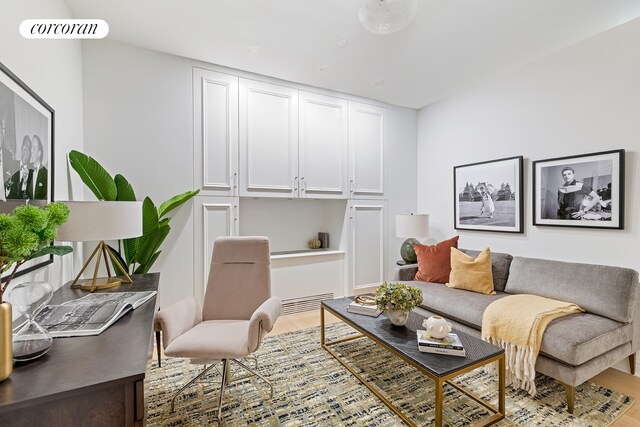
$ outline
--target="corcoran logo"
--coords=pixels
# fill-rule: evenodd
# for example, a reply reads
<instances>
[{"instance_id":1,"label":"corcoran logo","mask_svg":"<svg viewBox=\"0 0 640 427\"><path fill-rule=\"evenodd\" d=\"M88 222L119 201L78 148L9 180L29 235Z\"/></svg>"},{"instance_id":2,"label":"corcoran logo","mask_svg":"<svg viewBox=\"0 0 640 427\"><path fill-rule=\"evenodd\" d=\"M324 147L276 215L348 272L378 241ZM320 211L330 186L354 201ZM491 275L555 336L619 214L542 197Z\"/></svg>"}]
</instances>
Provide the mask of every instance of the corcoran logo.
<instances>
[{"instance_id":1,"label":"corcoran logo","mask_svg":"<svg viewBox=\"0 0 640 427\"><path fill-rule=\"evenodd\" d=\"M100 39L106 37L109 31L109 26L104 20L96 19L27 19L22 22L19 29L22 36L28 39Z\"/></svg>"}]
</instances>

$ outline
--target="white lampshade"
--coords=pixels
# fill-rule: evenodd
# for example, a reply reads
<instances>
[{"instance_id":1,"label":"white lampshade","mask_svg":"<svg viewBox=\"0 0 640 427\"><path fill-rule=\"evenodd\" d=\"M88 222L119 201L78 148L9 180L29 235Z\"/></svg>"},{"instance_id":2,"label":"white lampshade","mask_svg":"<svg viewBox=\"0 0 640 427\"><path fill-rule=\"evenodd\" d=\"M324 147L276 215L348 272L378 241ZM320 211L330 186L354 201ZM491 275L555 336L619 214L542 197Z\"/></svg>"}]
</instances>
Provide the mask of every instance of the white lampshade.
<instances>
[{"instance_id":1,"label":"white lampshade","mask_svg":"<svg viewBox=\"0 0 640 427\"><path fill-rule=\"evenodd\" d=\"M429 228L429 214L396 214L396 237L405 238L422 238L428 236Z\"/></svg>"},{"instance_id":2,"label":"white lampshade","mask_svg":"<svg viewBox=\"0 0 640 427\"><path fill-rule=\"evenodd\" d=\"M359 11L359 19L362 25L369 31L376 34L388 34L396 32L407 26L415 16L417 11L417 0L365 0L362 5Z\"/></svg>"},{"instance_id":3,"label":"white lampshade","mask_svg":"<svg viewBox=\"0 0 640 427\"><path fill-rule=\"evenodd\" d=\"M58 228L56 240L72 242L77 241L91 241L114 240L137 237L142 235L142 202L118 201L64 201L63 203L69 207L70 213L68 221Z\"/></svg>"}]
</instances>

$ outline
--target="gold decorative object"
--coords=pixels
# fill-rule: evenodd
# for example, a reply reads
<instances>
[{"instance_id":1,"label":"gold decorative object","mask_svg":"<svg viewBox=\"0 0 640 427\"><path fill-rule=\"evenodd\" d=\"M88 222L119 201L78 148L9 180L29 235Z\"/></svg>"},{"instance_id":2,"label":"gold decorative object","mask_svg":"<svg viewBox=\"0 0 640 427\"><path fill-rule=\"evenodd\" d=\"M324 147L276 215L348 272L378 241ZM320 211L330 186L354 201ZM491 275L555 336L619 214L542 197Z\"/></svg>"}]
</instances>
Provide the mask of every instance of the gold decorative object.
<instances>
[{"instance_id":1,"label":"gold decorative object","mask_svg":"<svg viewBox=\"0 0 640 427\"><path fill-rule=\"evenodd\" d=\"M12 342L12 322L11 305L6 302L0 304L0 382L6 380L12 372L13 365Z\"/></svg>"},{"instance_id":2,"label":"gold decorative object","mask_svg":"<svg viewBox=\"0 0 640 427\"><path fill-rule=\"evenodd\" d=\"M360 295L355 297L355 302L360 304L374 306L376 305L376 301L374 296L364 295Z\"/></svg>"},{"instance_id":3,"label":"gold decorative object","mask_svg":"<svg viewBox=\"0 0 640 427\"><path fill-rule=\"evenodd\" d=\"M308 243L309 248L313 249L317 249L321 247L321 241L318 239L310 239Z\"/></svg>"}]
</instances>

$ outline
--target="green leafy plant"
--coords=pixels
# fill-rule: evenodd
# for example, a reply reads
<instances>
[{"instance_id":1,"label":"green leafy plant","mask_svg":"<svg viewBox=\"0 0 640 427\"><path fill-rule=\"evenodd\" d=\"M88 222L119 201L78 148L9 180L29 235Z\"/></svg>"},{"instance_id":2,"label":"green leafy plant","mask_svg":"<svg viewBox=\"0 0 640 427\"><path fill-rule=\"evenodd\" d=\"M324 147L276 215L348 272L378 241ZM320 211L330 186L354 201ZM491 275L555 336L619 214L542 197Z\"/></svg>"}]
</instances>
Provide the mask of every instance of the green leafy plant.
<instances>
[{"instance_id":1,"label":"green leafy plant","mask_svg":"<svg viewBox=\"0 0 640 427\"><path fill-rule=\"evenodd\" d=\"M11 274L0 286L0 302L3 301L3 293L15 275L19 267L29 260L46 255L62 255L72 252L72 248L68 246L58 246L50 245L56 236L58 227L67 221L69 214L69 209L64 203L56 202L45 205L41 208L36 206L28 205L17 206L11 214L0 214L0 276L11 270Z\"/></svg>"},{"instance_id":2,"label":"green leafy plant","mask_svg":"<svg viewBox=\"0 0 640 427\"><path fill-rule=\"evenodd\" d=\"M143 236L135 238L127 239L118 241L118 249L111 248L130 274L147 273L158 258L161 252L160 247L170 232L169 222L171 218L166 215L198 194L200 190L194 190L177 195L162 203L157 209L150 197L145 197L143 201ZM133 187L123 175L118 174L113 177L93 158L80 152L73 150L69 153L70 164L98 200L105 201L137 201ZM116 264L112 262L115 272L120 275L124 273Z\"/></svg>"},{"instance_id":3,"label":"green leafy plant","mask_svg":"<svg viewBox=\"0 0 640 427\"><path fill-rule=\"evenodd\" d=\"M392 283L384 282L376 291L375 296L377 307L383 311L399 310L408 312L423 302L423 292L417 287L400 283Z\"/></svg>"}]
</instances>

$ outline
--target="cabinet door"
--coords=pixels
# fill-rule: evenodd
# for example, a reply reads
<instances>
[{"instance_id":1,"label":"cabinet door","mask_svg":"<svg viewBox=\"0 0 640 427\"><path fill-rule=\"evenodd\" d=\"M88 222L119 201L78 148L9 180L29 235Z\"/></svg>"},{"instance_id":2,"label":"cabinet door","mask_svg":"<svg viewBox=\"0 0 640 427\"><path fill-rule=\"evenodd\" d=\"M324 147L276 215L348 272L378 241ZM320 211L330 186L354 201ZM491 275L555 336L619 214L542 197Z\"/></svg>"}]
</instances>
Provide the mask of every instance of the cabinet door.
<instances>
[{"instance_id":1,"label":"cabinet door","mask_svg":"<svg viewBox=\"0 0 640 427\"><path fill-rule=\"evenodd\" d=\"M194 188L201 188L201 195L214 195L237 196L238 170L238 77L198 68L193 68L193 75L194 141Z\"/></svg>"},{"instance_id":2,"label":"cabinet door","mask_svg":"<svg viewBox=\"0 0 640 427\"><path fill-rule=\"evenodd\" d=\"M223 236L234 236L239 234L239 197L206 197L197 196L194 205L194 272L195 284L194 295L201 300L206 288L211 260L213 244L216 238Z\"/></svg>"},{"instance_id":3,"label":"cabinet door","mask_svg":"<svg viewBox=\"0 0 640 427\"><path fill-rule=\"evenodd\" d=\"M348 104L346 100L300 91L299 96L299 159L300 197L327 198L346 198L347 150L347 108Z\"/></svg>"},{"instance_id":4,"label":"cabinet door","mask_svg":"<svg viewBox=\"0 0 640 427\"><path fill-rule=\"evenodd\" d=\"M240 78L240 150L241 196L254 196L297 197L299 185L298 166L298 93L296 89Z\"/></svg>"},{"instance_id":5,"label":"cabinet door","mask_svg":"<svg viewBox=\"0 0 640 427\"><path fill-rule=\"evenodd\" d=\"M380 198L384 196L384 122L385 108L353 102L349 102L349 150L350 154L349 165L349 184L350 198Z\"/></svg>"},{"instance_id":6,"label":"cabinet door","mask_svg":"<svg viewBox=\"0 0 640 427\"><path fill-rule=\"evenodd\" d=\"M349 206L349 288L348 293L352 294L358 289L381 283L385 276L385 207L384 203L373 203L365 201L352 201Z\"/></svg>"}]
</instances>

